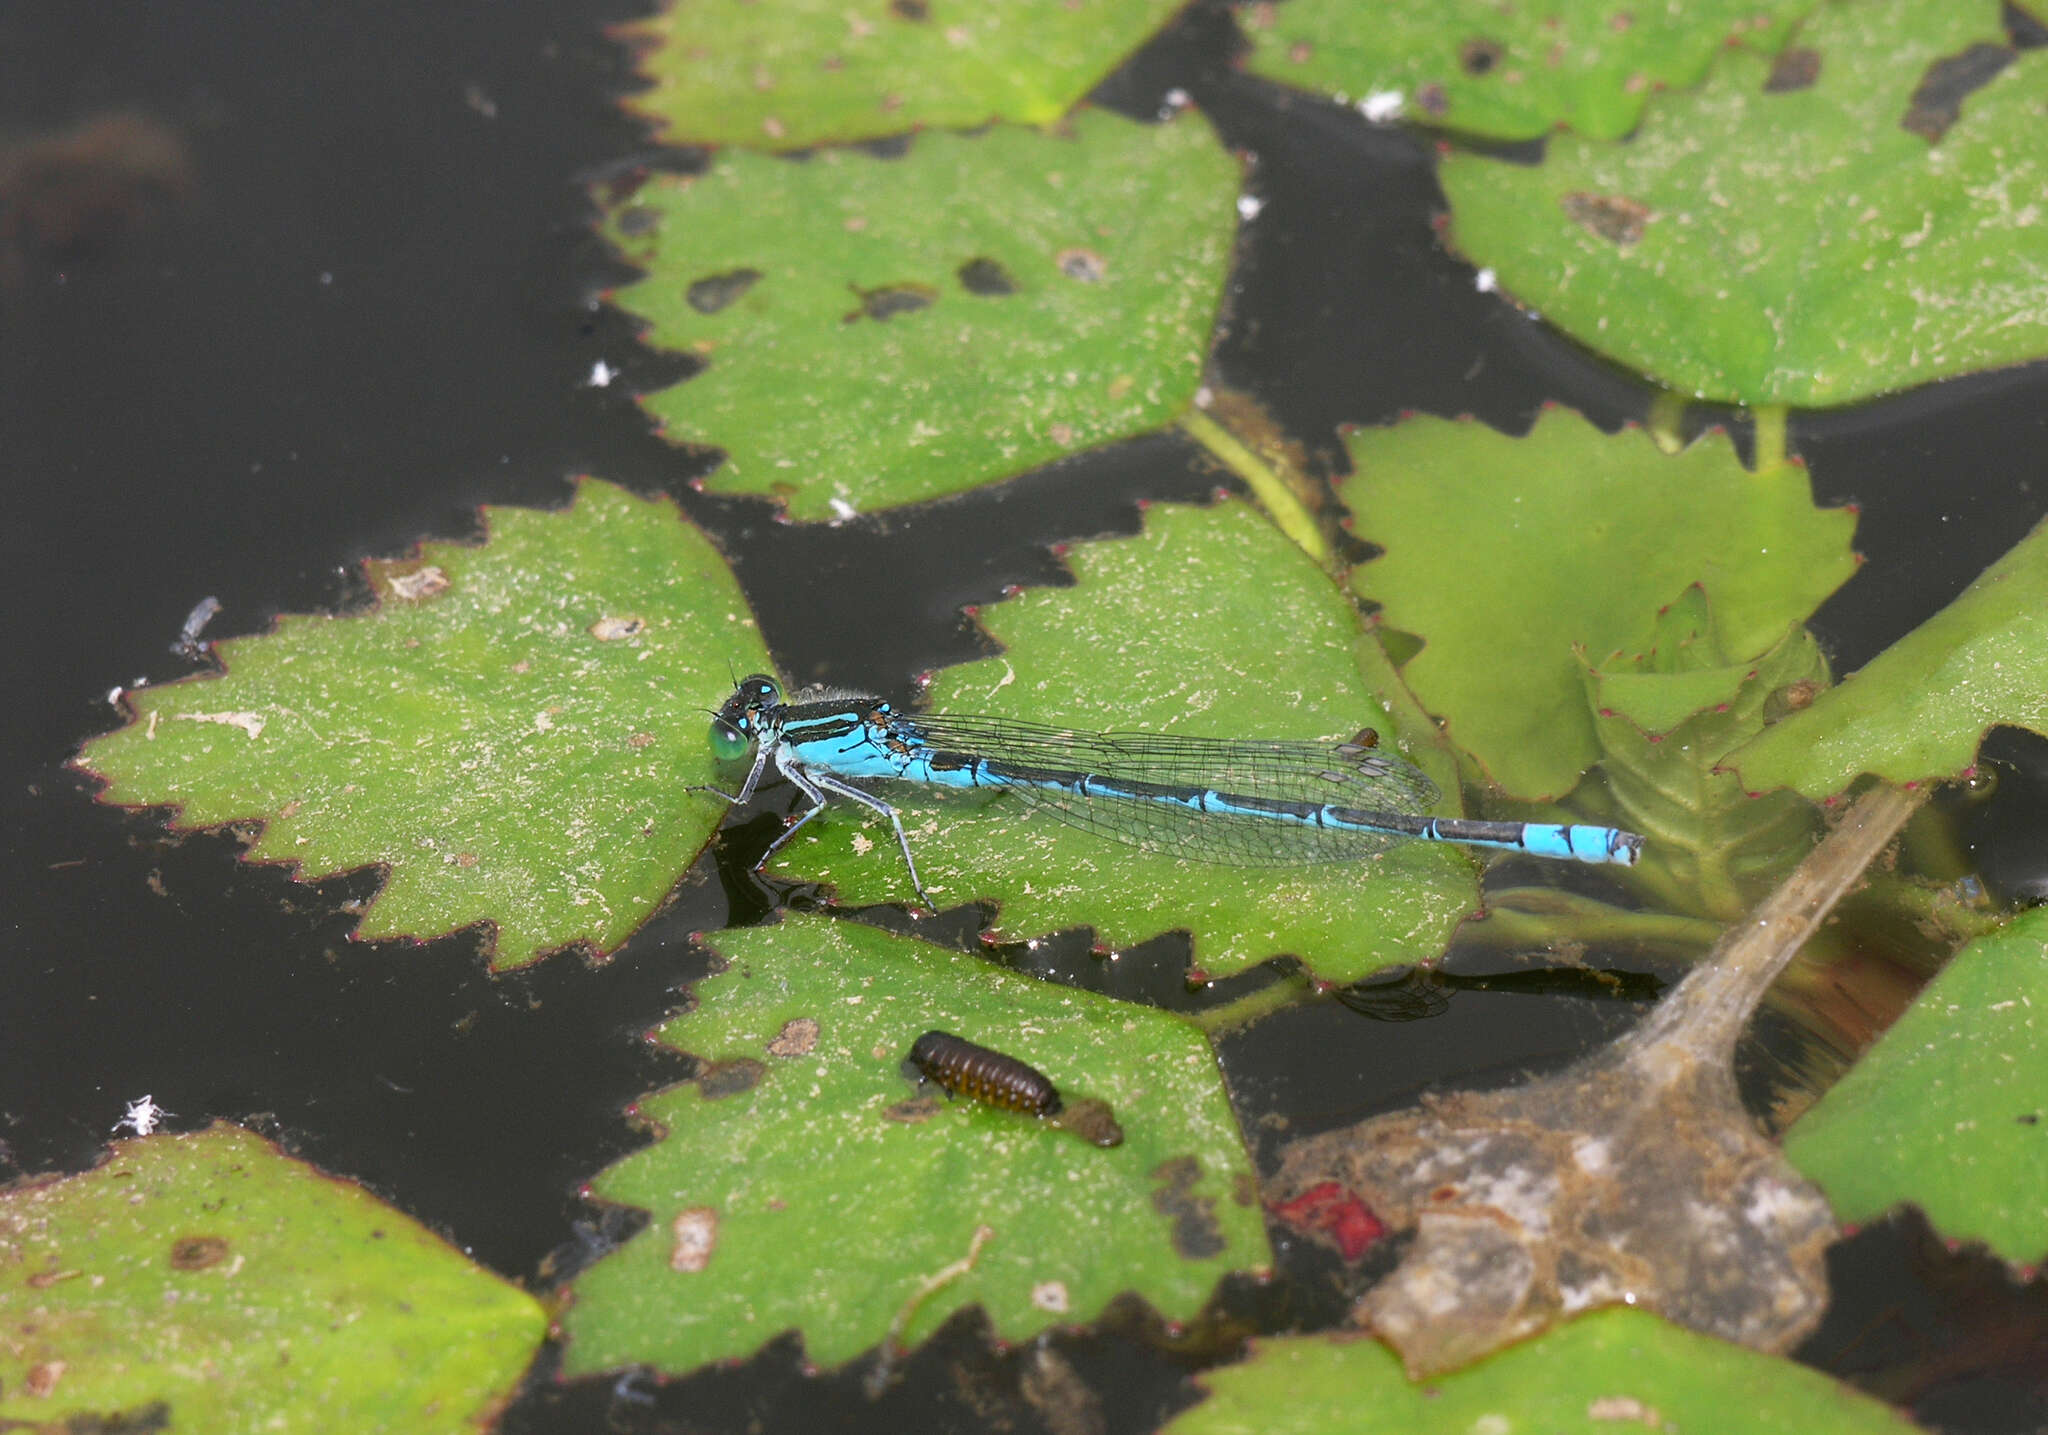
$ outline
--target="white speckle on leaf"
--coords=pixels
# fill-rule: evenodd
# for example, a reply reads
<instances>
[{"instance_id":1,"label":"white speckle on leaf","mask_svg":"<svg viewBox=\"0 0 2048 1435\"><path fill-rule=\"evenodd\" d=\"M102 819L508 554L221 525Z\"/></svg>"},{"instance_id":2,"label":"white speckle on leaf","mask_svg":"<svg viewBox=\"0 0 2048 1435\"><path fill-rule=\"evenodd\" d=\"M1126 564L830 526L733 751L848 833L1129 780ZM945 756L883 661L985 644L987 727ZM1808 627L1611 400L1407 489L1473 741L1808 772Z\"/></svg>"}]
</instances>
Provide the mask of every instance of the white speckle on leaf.
<instances>
[{"instance_id":1,"label":"white speckle on leaf","mask_svg":"<svg viewBox=\"0 0 2048 1435\"><path fill-rule=\"evenodd\" d=\"M252 712L225 712L221 713L180 713L172 715L179 720L220 724L236 727L242 730L252 739L259 738L267 722L263 715Z\"/></svg>"},{"instance_id":2,"label":"white speckle on leaf","mask_svg":"<svg viewBox=\"0 0 2048 1435\"><path fill-rule=\"evenodd\" d=\"M1362 116L1370 122L1377 124L1388 123L1400 117L1405 107L1405 94L1399 90L1377 90L1369 93L1359 101L1357 107Z\"/></svg>"}]
</instances>

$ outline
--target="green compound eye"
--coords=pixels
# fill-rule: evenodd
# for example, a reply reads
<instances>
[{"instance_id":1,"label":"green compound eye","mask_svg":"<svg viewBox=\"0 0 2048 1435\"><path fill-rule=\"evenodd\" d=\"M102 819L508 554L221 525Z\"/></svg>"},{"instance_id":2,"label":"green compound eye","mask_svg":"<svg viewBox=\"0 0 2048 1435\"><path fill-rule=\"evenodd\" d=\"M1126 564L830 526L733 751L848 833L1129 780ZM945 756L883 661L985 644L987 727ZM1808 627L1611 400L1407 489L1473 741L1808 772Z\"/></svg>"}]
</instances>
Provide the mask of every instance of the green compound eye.
<instances>
[{"instance_id":1,"label":"green compound eye","mask_svg":"<svg viewBox=\"0 0 2048 1435\"><path fill-rule=\"evenodd\" d=\"M745 757L752 746L748 736L733 725L721 718L715 718L711 725L710 738L712 751L716 759L723 762L735 761Z\"/></svg>"}]
</instances>

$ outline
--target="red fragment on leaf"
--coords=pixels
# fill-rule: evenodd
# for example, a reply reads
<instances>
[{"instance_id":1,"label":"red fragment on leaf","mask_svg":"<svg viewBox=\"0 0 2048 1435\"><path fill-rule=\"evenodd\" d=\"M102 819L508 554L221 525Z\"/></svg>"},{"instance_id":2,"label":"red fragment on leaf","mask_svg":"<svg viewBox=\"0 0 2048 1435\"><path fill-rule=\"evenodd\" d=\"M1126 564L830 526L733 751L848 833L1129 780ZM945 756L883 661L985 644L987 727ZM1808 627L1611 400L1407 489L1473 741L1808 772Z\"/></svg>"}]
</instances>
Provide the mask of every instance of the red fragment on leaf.
<instances>
[{"instance_id":1,"label":"red fragment on leaf","mask_svg":"<svg viewBox=\"0 0 2048 1435\"><path fill-rule=\"evenodd\" d=\"M1290 1201L1274 1204L1269 1209L1278 1220L1305 1232L1323 1234L1335 1244L1343 1260L1354 1263L1385 1234L1385 1228L1358 1196L1334 1181L1326 1181L1310 1188Z\"/></svg>"}]
</instances>

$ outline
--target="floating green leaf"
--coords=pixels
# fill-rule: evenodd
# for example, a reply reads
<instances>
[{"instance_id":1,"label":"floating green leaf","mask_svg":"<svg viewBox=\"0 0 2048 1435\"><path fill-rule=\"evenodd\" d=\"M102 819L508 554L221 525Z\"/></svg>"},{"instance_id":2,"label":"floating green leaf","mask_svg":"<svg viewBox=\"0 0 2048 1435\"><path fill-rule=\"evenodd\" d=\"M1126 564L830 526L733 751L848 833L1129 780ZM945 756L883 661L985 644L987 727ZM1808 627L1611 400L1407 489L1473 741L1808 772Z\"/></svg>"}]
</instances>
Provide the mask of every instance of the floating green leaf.
<instances>
[{"instance_id":1,"label":"floating green leaf","mask_svg":"<svg viewBox=\"0 0 2048 1435\"><path fill-rule=\"evenodd\" d=\"M979 959L848 922L790 915L777 926L723 933L716 941L732 969L699 985L700 1007L663 1029L662 1037L708 1063L696 1083L647 1098L640 1111L668 1128L662 1139L599 1176L596 1194L650 1211L649 1228L576 1279L566 1366L575 1373L640 1362L675 1371L745 1354L787 1329L800 1330L809 1360L835 1367L870 1346L922 1341L954 1311L979 1302L1000 1338L1015 1342L1052 1325L1093 1320L1118 1293L1134 1291L1170 1319L1192 1317L1223 1272L1270 1262L1251 1169L1211 1049L1184 1019L1007 973ZM916 1090L900 1069L915 1039L938 1028L1029 1062L1055 1081L1071 1114L1087 1099L1108 1103L1124 1139L1110 1148L1040 1118Z\"/></svg>"},{"instance_id":2,"label":"floating green leaf","mask_svg":"<svg viewBox=\"0 0 2048 1435\"><path fill-rule=\"evenodd\" d=\"M1179 0L1128 0L1082 4L1069 0L1011 0L999 6L973 0L779 0L773 5L670 4L651 19L621 28L621 37L641 49L641 68L654 86L628 102L672 144L729 144L778 149L871 138L928 128L973 126L999 120L1042 126L1066 113L1178 7Z\"/></svg>"},{"instance_id":3,"label":"floating green leaf","mask_svg":"<svg viewBox=\"0 0 2048 1435\"><path fill-rule=\"evenodd\" d=\"M831 150L798 161L724 152L703 176L652 178L610 228L614 243L650 276L621 293L620 302L651 325L650 342L705 357L705 371L646 400L674 439L724 448L727 462L707 480L712 489L779 496L797 517L818 518L956 493L1162 424L1187 407L1199 383L1234 233L1238 169L1199 114L1152 126L1089 110L1057 134L1001 126L979 135L921 134L901 159Z\"/></svg>"},{"instance_id":4,"label":"floating green leaf","mask_svg":"<svg viewBox=\"0 0 2048 1435\"><path fill-rule=\"evenodd\" d=\"M1961 596L1819 700L1742 747L1732 759L1751 791L1788 785L1813 798L1837 793L1866 771L1896 784L1957 775L1969 766L1986 730L1997 723L2048 733L2048 524L2043 524L1983 573Z\"/></svg>"},{"instance_id":5,"label":"floating green leaf","mask_svg":"<svg viewBox=\"0 0 2048 1435\"><path fill-rule=\"evenodd\" d=\"M1247 6L1247 28L1254 46L1248 68L1275 80L1360 102L1375 94L1399 94L1404 117L1496 139L1531 139L1563 124L1596 138L1617 139L1633 128L1655 89L1695 85L1726 46L1738 40L1766 54L1780 46L1792 20L1813 7L1815 0L1694 0L1683 6L1619 6L1612 0L1549 0L1539 5L1505 5L1496 0L1384 0L1365 22L1351 0L1292 0Z\"/></svg>"},{"instance_id":6,"label":"floating green leaf","mask_svg":"<svg viewBox=\"0 0 2048 1435\"><path fill-rule=\"evenodd\" d=\"M1911 1008L1786 1135L1786 1155L1823 1188L1843 1221L1871 1221L1902 1202L1913 1202L1947 1237L1985 1241L2006 1260L2033 1265L2048 1254L2048 1030L2048 911L2034 909L2002 931L1971 943L1927 986Z\"/></svg>"},{"instance_id":7,"label":"floating green leaf","mask_svg":"<svg viewBox=\"0 0 2048 1435\"><path fill-rule=\"evenodd\" d=\"M1086 545L1073 552L1074 588L1028 590L980 615L1005 654L941 673L929 703L934 711L978 712L1090 731L1133 728L1217 737L1347 740L1361 728L1390 726L1354 655L1362 634L1356 610L1330 579L1254 511L1233 501L1214 508L1154 507L1141 537ZM1349 981L1388 965L1434 958L1477 898L1473 862L1462 851L1410 842L1362 863L1270 868L1225 867L1121 844L1024 808L1013 798L974 794L920 808L905 819L922 878L939 900L996 899L1003 932L1020 937L1087 923L1111 947L1124 948L1176 927L1191 931L1196 965L1215 976L1233 972L1276 954L1291 952L1326 980ZM915 900L886 824L841 802L784 849L788 868L837 883L842 900L859 903Z\"/></svg>"},{"instance_id":8,"label":"floating green leaf","mask_svg":"<svg viewBox=\"0 0 2048 1435\"><path fill-rule=\"evenodd\" d=\"M1389 1349L1364 1337L1296 1337L1256 1341L1249 1360L1201 1376L1211 1396L1167 1425L1162 1435L1346 1435L1607 1435L1636 1431L1714 1431L1718 1435L1786 1435L1824 1430L1833 1435L1908 1435L1919 1428L1881 1402L1796 1363L1693 1333L1643 1312L1613 1308L1588 1314L1449 1376L1411 1383Z\"/></svg>"},{"instance_id":9,"label":"floating green leaf","mask_svg":"<svg viewBox=\"0 0 2048 1435\"><path fill-rule=\"evenodd\" d=\"M379 864L388 878L361 924L364 937L441 934L482 920L496 924L495 962L510 967L572 942L613 948L648 916L722 819L724 803L682 789L715 778L700 714L728 691L731 668L756 665L765 654L753 621L722 558L667 500L642 501L606 484L586 481L569 511L486 509L489 537L482 545L427 544L415 559L369 565L378 606L351 616L284 616L271 634L220 643L226 673L135 692L135 723L87 744L77 762L106 780L109 802L176 806L188 827L262 820L252 859L293 862L309 878Z\"/></svg>"},{"instance_id":10,"label":"floating green leaf","mask_svg":"<svg viewBox=\"0 0 2048 1435\"><path fill-rule=\"evenodd\" d=\"M1644 432L1602 435L1577 415L1554 408L1523 439L1510 438L1476 423L1420 418L1352 437L1355 474L1340 489L1361 536L1387 550L1355 571L1354 586L1382 606L1387 625L1422 637L1425 646L1402 670L1417 699L1448 722L1448 737L1478 760L1501 789L1520 798L1543 798L1566 792L1601 754L1578 653L1598 668L1648 642L1657 612L1695 583L1710 599L1721 646L1736 658L1765 652L1853 572L1853 512L1815 509L1803 472L1745 473L1724 434L1710 434L1677 455L1662 454Z\"/></svg>"},{"instance_id":11,"label":"floating green leaf","mask_svg":"<svg viewBox=\"0 0 2048 1435\"><path fill-rule=\"evenodd\" d=\"M77 1177L25 1179L0 1193L0 1427L42 1430L179 1430L227 1434L282 1430L474 1431L506 1398L544 1336L547 1315L532 1297L466 1260L439 1238L355 1186L319 1174L246 1131L222 1123L200 1133L122 1141L105 1163Z\"/></svg>"},{"instance_id":12,"label":"floating green leaf","mask_svg":"<svg viewBox=\"0 0 2048 1435\"><path fill-rule=\"evenodd\" d=\"M1647 649L1586 671L1586 690L1602 752L1601 767L1623 825L1649 838L1639 881L1658 885L1665 900L1732 922L1764 898L1810 849L1818 815L1812 805L1788 792L1753 798L1721 763L1731 749L1759 732L1793 702L1808 701L1829 682L1826 662L1810 632L1797 623L1762 655L1740 662L1723 645L1704 593L1695 586L1660 617Z\"/></svg>"},{"instance_id":13,"label":"floating green leaf","mask_svg":"<svg viewBox=\"0 0 2048 1435\"><path fill-rule=\"evenodd\" d=\"M1627 145L1558 136L1535 168L1459 153L1441 166L1455 243L1507 289L1577 339L1684 393L1754 405L1832 406L1946 376L2020 362L2048 352L2048 206L2048 148L2038 142L2041 108L2048 99L2048 52L2005 49L1998 0L1874 0L1823 5L1776 62L1742 49L1727 53L1697 93L1660 97ZM2002 58L2005 68L1957 100Z\"/></svg>"}]
</instances>

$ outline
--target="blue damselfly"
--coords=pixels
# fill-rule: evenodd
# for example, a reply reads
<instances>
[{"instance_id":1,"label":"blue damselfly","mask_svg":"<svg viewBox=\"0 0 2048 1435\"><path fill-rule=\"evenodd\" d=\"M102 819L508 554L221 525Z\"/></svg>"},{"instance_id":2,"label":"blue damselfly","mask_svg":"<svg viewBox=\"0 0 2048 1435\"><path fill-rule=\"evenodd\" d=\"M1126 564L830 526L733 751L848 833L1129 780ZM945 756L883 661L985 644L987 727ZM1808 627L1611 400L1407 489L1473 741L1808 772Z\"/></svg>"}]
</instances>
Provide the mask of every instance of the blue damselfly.
<instances>
[{"instance_id":1,"label":"blue damselfly","mask_svg":"<svg viewBox=\"0 0 2048 1435\"><path fill-rule=\"evenodd\" d=\"M757 871L836 795L867 807L890 820L917 896L930 906L896 808L856 783L880 780L943 788L1002 790L1073 825L1134 845L1231 866L1285 866L1363 858L1399 840L1445 841L1592 863L1633 864L1644 839L1610 827L1437 818L1427 814L1439 791L1421 770L1376 748L1369 729L1351 742L1256 741L1128 732L1095 734L988 716L902 713L882 698L837 692L815 693L787 703L774 679L756 674L741 681L712 719L713 755L724 761L753 760L739 793L717 793L736 805L750 800L771 767L797 787L809 805L762 855Z\"/></svg>"}]
</instances>

